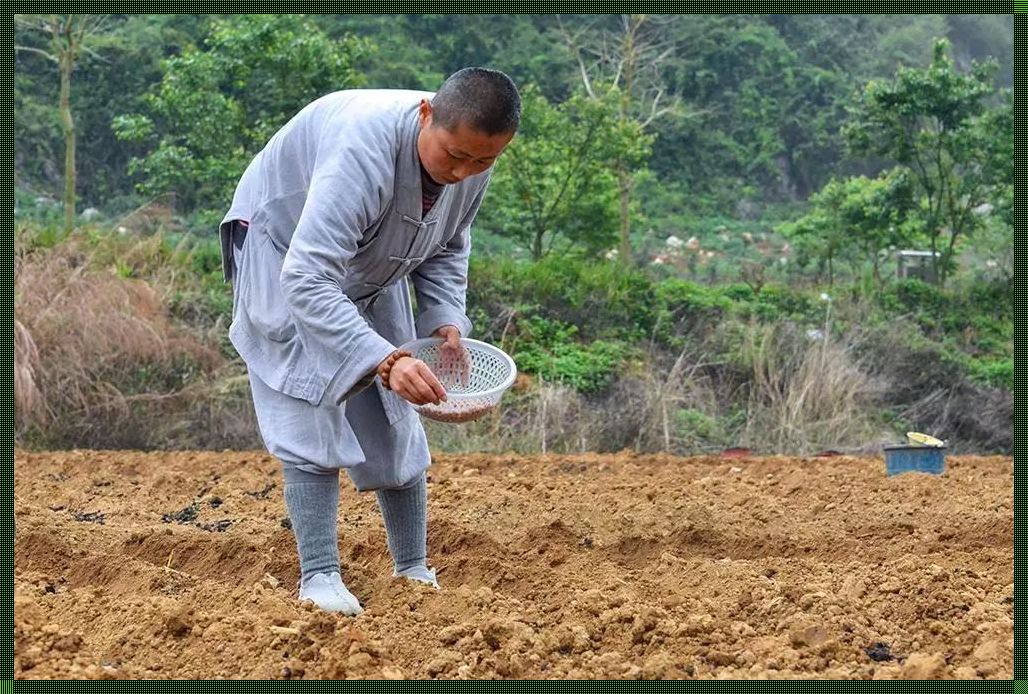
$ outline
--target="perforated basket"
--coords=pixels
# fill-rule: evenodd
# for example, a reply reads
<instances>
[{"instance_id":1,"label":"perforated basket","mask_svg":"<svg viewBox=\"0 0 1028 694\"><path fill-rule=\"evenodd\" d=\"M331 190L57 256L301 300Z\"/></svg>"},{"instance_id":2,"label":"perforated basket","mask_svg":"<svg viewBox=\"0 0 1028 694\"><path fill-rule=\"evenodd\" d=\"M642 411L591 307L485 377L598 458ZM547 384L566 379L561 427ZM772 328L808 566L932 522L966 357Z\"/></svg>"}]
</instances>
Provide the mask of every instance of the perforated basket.
<instances>
[{"instance_id":1,"label":"perforated basket","mask_svg":"<svg viewBox=\"0 0 1028 694\"><path fill-rule=\"evenodd\" d=\"M496 407L502 396L514 383L517 372L513 359L497 347L477 340L462 338L461 343L467 354L469 369L466 380L462 368L466 364L456 361L443 359L440 347L445 340L439 338L424 338L405 344L402 348L411 351L414 357L423 361L433 372L447 390L447 400L438 405L428 404L414 407L424 416L441 422L465 422L478 419Z\"/></svg>"}]
</instances>

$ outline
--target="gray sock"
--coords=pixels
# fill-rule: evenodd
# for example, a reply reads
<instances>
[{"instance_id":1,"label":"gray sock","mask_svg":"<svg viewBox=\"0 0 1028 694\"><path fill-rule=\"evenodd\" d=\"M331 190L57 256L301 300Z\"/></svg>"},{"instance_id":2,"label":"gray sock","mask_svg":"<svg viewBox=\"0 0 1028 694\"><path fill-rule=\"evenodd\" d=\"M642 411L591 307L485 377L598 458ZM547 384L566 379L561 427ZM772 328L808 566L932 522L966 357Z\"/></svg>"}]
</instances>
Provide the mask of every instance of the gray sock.
<instances>
[{"instance_id":1,"label":"gray sock","mask_svg":"<svg viewBox=\"0 0 1028 694\"><path fill-rule=\"evenodd\" d=\"M378 490L376 493L386 529L389 549L394 561L394 568L398 572L420 565L425 565L427 553L427 489L425 472L404 488Z\"/></svg>"},{"instance_id":2,"label":"gray sock","mask_svg":"<svg viewBox=\"0 0 1028 694\"><path fill-rule=\"evenodd\" d=\"M328 573L340 570L337 521L339 493L339 474L311 474L284 465L285 481L284 494L299 556L302 582L319 573Z\"/></svg>"}]
</instances>

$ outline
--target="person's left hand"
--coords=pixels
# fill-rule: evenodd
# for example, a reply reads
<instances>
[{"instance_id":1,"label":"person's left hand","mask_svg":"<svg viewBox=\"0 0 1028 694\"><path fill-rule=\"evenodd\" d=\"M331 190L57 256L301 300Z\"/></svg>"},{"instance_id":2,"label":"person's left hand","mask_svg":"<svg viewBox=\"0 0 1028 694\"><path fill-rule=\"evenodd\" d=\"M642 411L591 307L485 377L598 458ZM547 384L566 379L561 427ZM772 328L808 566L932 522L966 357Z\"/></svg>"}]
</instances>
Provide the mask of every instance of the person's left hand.
<instances>
[{"instance_id":1,"label":"person's left hand","mask_svg":"<svg viewBox=\"0 0 1028 694\"><path fill-rule=\"evenodd\" d=\"M458 383L465 387L469 385L471 364L466 348L460 342L461 335L459 328L453 325L444 325L433 332L432 336L446 339L440 347L440 362L438 375L444 386L456 385Z\"/></svg>"}]
</instances>

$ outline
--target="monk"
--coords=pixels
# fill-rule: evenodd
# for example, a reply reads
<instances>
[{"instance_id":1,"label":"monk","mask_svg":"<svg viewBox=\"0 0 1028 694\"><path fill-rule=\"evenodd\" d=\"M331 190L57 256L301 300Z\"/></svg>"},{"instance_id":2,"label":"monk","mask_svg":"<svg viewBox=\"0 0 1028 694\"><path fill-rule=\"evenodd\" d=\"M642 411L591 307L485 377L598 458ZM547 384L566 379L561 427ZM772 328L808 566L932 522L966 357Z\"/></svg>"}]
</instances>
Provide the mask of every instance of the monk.
<instances>
[{"instance_id":1,"label":"monk","mask_svg":"<svg viewBox=\"0 0 1028 694\"><path fill-rule=\"evenodd\" d=\"M266 449L282 463L284 497L296 540L300 566L300 600L310 600L323 610L357 615L363 607L342 581L337 530L339 471L344 469L357 490L376 492L394 565L393 575L437 586L436 572L427 565L426 470L431 463L425 430L412 404L440 403L447 391L424 363L397 351L400 346L418 337L441 336L454 359L460 356L459 340L473 329L465 310L471 227L485 194L492 167L519 128L521 106L517 87L504 73L484 68L465 68L450 76L436 93L399 90L348 90L329 94L309 104L279 130L248 165L220 228L224 275L233 285L233 316L229 336L247 367L258 425Z\"/></svg>"}]
</instances>

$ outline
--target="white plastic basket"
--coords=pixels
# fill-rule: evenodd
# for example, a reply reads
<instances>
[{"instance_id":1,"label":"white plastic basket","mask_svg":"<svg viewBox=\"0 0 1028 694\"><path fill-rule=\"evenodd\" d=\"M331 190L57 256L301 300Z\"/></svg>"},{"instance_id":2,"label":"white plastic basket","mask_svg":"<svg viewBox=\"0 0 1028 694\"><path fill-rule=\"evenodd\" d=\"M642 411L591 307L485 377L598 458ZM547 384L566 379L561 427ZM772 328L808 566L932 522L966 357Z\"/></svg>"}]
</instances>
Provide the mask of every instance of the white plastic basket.
<instances>
[{"instance_id":1,"label":"white plastic basket","mask_svg":"<svg viewBox=\"0 0 1028 694\"><path fill-rule=\"evenodd\" d=\"M514 383L517 373L513 359L503 351L487 343L462 337L460 341L466 352L470 369L465 380L461 370L461 362L443 363L440 347L445 341L441 338L425 338L412 341L402 346L429 367L447 390L447 401L438 404L428 404L414 407L419 413L433 420L452 423L472 421L481 417L496 407L502 396Z\"/></svg>"}]
</instances>

